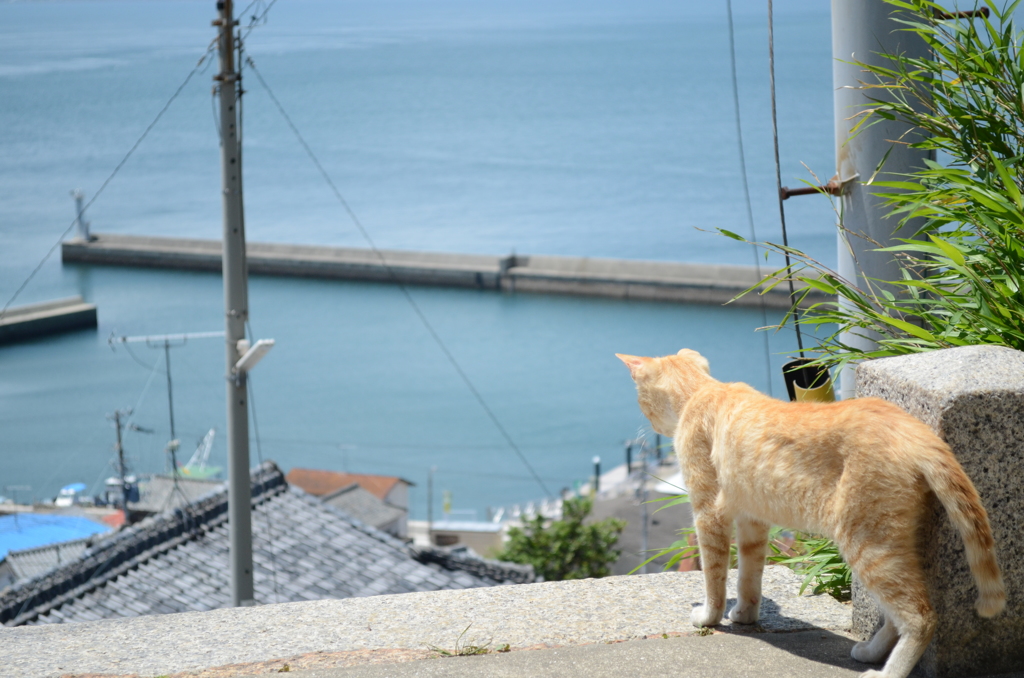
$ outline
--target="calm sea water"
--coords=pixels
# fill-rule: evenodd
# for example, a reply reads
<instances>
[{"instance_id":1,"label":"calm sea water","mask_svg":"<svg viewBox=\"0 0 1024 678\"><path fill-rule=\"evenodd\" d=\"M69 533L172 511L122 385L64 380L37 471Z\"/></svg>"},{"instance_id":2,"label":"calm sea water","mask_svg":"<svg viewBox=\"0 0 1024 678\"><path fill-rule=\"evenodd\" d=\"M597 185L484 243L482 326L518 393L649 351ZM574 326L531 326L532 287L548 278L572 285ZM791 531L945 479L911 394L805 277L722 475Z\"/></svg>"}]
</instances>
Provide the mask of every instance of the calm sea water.
<instances>
[{"instance_id":1,"label":"calm sea water","mask_svg":"<svg viewBox=\"0 0 1024 678\"><path fill-rule=\"evenodd\" d=\"M552 1L280 0L248 38L248 52L378 244L382 247L489 253L517 252L750 264L750 249L702 230L720 227L746 233L730 88L724 3ZM279 344L253 375L261 454L285 467L308 466L401 475L417 483L413 514L424 515L426 469L437 465L436 489L452 489L455 508L479 510L543 495L395 289L387 286L254 277L250 289L253 330ZM212 37L213 2L151 0L0 3L0 304L8 299L72 220L71 188L81 187L90 198L195 64ZM750 310L421 288L412 294L551 490L586 477L594 453L615 464L642 422L627 373L611 353L664 354L686 345L704 352L717 377L780 390L779 366L795 342L789 332L771 337L772 369L766 370L760 312ZM107 335L222 330L221 279L213 275L60 265L59 254L45 264L17 303L81 294L99 305L100 329L0 348L0 486L29 485L34 497L52 496L61 485L81 480L96 490L109 469L114 432L105 416L117 408L136 407L135 422L156 433L130 433L125 442L136 471L160 471L169 426L160 352L139 346L135 356L107 347ZM195 76L87 215L96 231L218 238L220 229L219 158L210 92L215 65ZM248 77L244 115L247 228L251 240L364 246L255 78ZM829 5L806 0L777 7L776 48L784 184L811 178L801 162L826 179L833 169ZM778 240L767 82L767 44L763 3L737 0L737 36L744 131L758 237ZM172 351L177 429L187 448L224 419L223 358L219 340L198 340ZM786 204L792 242L827 260L834 256L833 216L826 200L811 196ZM213 461L224 464L224 438L217 438Z\"/></svg>"}]
</instances>

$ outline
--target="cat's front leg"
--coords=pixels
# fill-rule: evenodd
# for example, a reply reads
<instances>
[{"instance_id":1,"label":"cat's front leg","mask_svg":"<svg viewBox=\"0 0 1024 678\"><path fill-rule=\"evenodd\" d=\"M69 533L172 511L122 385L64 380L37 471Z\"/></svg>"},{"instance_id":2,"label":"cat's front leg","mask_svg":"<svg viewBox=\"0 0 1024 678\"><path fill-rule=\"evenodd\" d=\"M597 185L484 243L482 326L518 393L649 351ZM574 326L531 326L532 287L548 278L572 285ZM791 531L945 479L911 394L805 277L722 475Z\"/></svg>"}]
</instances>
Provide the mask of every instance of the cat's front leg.
<instances>
[{"instance_id":1,"label":"cat's front leg","mask_svg":"<svg viewBox=\"0 0 1024 678\"><path fill-rule=\"evenodd\" d=\"M753 624L758 621L761 603L761 583L764 566L770 525L748 517L741 517L736 520L737 530L738 566L737 604L729 611L728 617L731 621L742 624Z\"/></svg>"},{"instance_id":2,"label":"cat's front leg","mask_svg":"<svg viewBox=\"0 0 1024 678\"><path fill-rule=\"evenodd\" d=\"M730 544L731 520L723 516L718 510L711 509L695 513L695 522L705 583L705 600L704 605L696 607L691 611L691 623L697 627L715 626L719 624L725 611L726 595L726 578L730 562Z\"/></svg>"}]
</instances>

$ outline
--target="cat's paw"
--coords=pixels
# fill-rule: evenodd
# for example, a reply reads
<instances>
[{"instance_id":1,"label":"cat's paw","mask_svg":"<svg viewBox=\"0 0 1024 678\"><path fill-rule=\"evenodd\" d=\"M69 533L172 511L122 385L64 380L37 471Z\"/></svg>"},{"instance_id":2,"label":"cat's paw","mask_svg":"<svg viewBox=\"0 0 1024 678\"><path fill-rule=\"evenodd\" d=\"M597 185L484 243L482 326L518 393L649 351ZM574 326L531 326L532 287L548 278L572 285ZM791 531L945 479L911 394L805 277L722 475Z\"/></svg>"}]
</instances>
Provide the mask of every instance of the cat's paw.
<instances>
[{"instance_id":1,"label":"cat's paw","mask_svg":"<svg viewBox=\"0 0 1024 678\"><path fill-rule=\"evenodd\" d=\"M884 672L875 670L870 670L860 674L859 678L888 678Z\"/></svg>"},{"instance_id":2,"label":"cat's paw","mask_svg":"<svg viewBox=\"0 0 1024 678\"><path fill-rule=\"evenodd\" d=\"M888 653L880 651L876 648L872 650L870 641L863 641L855 644L851 650L851 657L855 660L864 663L882 663ZM866 676L874 672L869 671L861 676ZM880 676L883 674L875 672Z\"/></svg>"},{"instance_id":3,"label":"cat's paw","mask_svg":"<svg viewBox=\"0 0 1024 678\"><path fill-rule=\"evenodd\" d=\"M716 626L721 622L722 614L722 610L714 610L705 605L701 605L692 609L690 618L693 625L698 628Z\"/></svg>"},{"instance_id":4,"label":"cat's paw","mask_svg":"<svg viewBox=\"0 0 1024 678\"><path fill-rule=\"evenodd\" d=\"M741 609L740 605L736 604L728 613L728 618L733 622L741 624L753 624L757 623L759 616L759 606L753 605Z\"/></svg>"}]
</instances>

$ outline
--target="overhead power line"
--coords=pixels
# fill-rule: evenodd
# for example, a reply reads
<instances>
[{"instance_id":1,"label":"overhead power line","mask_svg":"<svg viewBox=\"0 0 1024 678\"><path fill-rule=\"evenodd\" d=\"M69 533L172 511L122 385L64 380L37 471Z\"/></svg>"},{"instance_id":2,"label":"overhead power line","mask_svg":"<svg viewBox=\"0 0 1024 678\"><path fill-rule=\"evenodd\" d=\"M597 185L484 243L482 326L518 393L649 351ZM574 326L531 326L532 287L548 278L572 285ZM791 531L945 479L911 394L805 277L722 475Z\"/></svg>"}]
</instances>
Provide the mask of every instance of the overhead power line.
<instances>
[{"instance_id":1,"label":"overhead power line","mask_svg":"<svg viewBox=\"0 0 1024 678\"><path fill-rule=\"evenodd\" d=\"M794 326L800 357L804 358L804 350L800 322L800 311L797 302L792 273L784 206L781 179L781 168L779 152L778 127L777 117L774 42L773 0L767 0L769 63L769 77L772 126L778 202L788 284L794 319Z\"/></svg>"},{"instance_id":2,"label":"overhead power line","mask_svg":"<svg viewBox=\"0 0 1024 678\"><path fill-rule=\"evenodd\" d=\"M500 434L515 453L547 496L554 496L540 477L454 356L407 289L403 284L341 193L272 90L266 82L250 57L246 57L246 62L323 178L391 279L398 288L419 320Z\"/></svg>"},{"instance_id":3,"label":"overhead power line","mask_svg":"<svg viewBox=\"0 0 1024 678\"><path fill-rule=\"evenodd\" d=\"M93 195L86 203L81 210L82 214L94 203L156 125L193 77L201 68L213 50L215 43L211 43L194 67L160 110L154 118ZM62 243L65 237L71 232L78 220L78 215L66 228L32 271L10 297L0 311L0 320L5 315L9 307L18 297Z\"/></svg>"},{"instance_id":4,"label":"overhead power line","mask_svg":"<svg viewBox=\"0 0 1024 678\"><path fill-rule=\"evenodd\" d=\"M732 92L735 115L736 131L741 177L751 241L751 245L757 279L761 281L762 275L758 253L756 231L746 166L737 71L737 63L734 22L732 0L726 0L726 5L728 24ZM767 332L762 330L765 358L765 367L767 374L767 386L769 395L773 395L769 339ZM759 296L762 321L762 329L768 326L766 303L763 296Z\"/></svg>"},{"instance_id":5,"label":"overhead power line","mask_svg":"<svg viewBox=\"0 0 1024 678\"><path fill-rule=\"evenodd\" d=\"M254 13L250 18L250 22L245 28L245 33L240 35L240 40L244 41L252 31L256 27L264 23L267 15L277 0L271 0L258 14ZM245 10L237 15L240 19L245 16L252 7L262 2L264 0L253 0L246 8Z\"/></svg>"}]
</instances>

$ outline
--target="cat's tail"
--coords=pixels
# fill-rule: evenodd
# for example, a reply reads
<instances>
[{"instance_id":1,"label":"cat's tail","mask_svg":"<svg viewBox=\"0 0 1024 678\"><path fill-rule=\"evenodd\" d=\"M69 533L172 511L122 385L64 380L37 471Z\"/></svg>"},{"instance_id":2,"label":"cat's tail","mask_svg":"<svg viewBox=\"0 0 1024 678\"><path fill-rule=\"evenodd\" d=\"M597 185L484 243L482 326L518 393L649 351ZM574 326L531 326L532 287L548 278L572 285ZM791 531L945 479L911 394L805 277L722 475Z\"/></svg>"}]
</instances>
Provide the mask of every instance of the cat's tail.
<instances>
[{"instance_id":1,"label":"cat's tail","mask_svg":"<svg viewBox=\"0 0 1024 678\"><path fill-rule=\"evenodd\" d=\"M983 617L994 617L1004 610L1006 602L1005 588L995 554L994 542L988 517L975 487L944 442L921 464L921 470L928 484L937 496L963 539L970 568L979 591L979 596L975 604L978 614Z\"/></svg>"}]
</instances>

